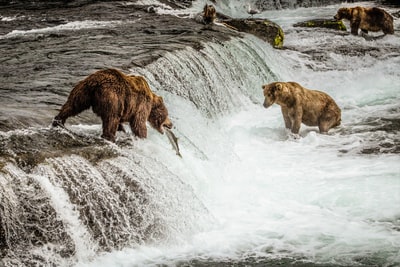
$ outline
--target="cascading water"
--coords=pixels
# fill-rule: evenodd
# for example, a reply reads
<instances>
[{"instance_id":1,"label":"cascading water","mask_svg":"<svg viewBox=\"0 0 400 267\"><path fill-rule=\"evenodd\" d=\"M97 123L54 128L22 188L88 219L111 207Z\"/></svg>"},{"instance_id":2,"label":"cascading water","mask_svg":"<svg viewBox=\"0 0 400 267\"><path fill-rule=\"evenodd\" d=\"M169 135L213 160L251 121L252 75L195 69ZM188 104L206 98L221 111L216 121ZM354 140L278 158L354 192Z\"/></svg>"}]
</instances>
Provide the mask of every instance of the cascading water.
<instances>
[{"instance_id":1,"label":"cascading water","mask_svg":"<svg viewBox=\"0 0 400 267\"><path fill-rule=\"evenodd\" d=\"M261 103L259 95L260 91L260 81L270 82L277 79L276 75L271 71L265 62L272 61L274 56L273 52L268 54L263 51L263 48L247 40L238 39L223 44L211 43L199 52L191 47L177 53L170 53L153 64L148 65L145 69L134 69L131 71L139 73L148 78L153 88L157 88L172 94L174 97L179 96L195 105L196 109L201 110L203 114L209 117L215 117L229 113L233 110L249 105L250 102Z\"/></svg>"},{"instance_id":2,"label":"cascading water","mask_svg":"<svg viewBox=\"0 0 400 267\"><path fill-rule=\"evenodd\" d=\"M219 10L220 11L225 14L234 17L249 17L248 10L250 6L251 9L255 9L261 12L268 10L293 9L295 8L306 7L325 6L333 4L337 4L343 2L339 0L251 0L247 1L235 0L221 0L214 3ZM205 3L208 1L195 1L196 8L200 7L200 5Z\"/></svg>"},{"instance_id":3,"label":"cascading water","mask_svg":"<svg viewBox=\"0 0 400 267\"><path fill-rule=\"evenodd\" d=\"M23 156L5 156L10 160L2 168L1 187L2 191L1 220L5 243L10 252L2 259L7 266L45 264L70 264L76 260L92 259L99 251L107 251L146 242L166 240L176 236L176 231L180 233L189 231L209 216L206 210L193 193L193 189L178 178L162 163L133 149L131 145L122 151L113 145L106 145L101 141L87 148L80 142L81 147L67 155L44 155L38 152L37 157L46 157L35 166L27 166ZM11 153L6 146L13 143L14 138L26 141L36 134L48 134L48 129L17 132L1 137L5 154ZM83 136L69 136L65 133L53 133L51 137L64 136L57 141L72 145L68 138L79 139ZM180 203L179 198L188 199L184 204ZM191 217L190 211L197 211ZM26 153L36 152L26 149ZM201 214L201 218L193 218Z\"/></svg>"},{"instance_id":4,"label":"cascading water","mask_svg":"<svg viewBox=\"0 0 400 267\"><path fill-rule=\"evenodd\" d=\"M227 265L238 264L256 265L301 264L334 266L341 265L380 266L397 266L400 262L400 184L398 123L399 34L370 42L350 35L339 35L332 31L310 31L291 27L294 21L312 16L314 12L329 17L339 6L330 6L322 9L273 11L264 14L280 23L286 31L285 50L276 50L255 37L234 38L225 42L209 42L201 49L186 48L181 51L169 52L148 66L131 68L130 73L145 75L155 93L163 96L174 124L183 159L176 156L166 138L150 128L147 140L138 140L127 134L118 133L117 144L111 144L99 138L102 125L71 124L62 130L35 127L0 133L0 253L4 266L32 265L83 266ZM302 126L299 139L293 140L285 131L279 106L264 109L261 85L278 80L294 80L309 88L324 90L334 98L342 109L342 126L325 135L318 134L316 128Z\"/></svg>"}]
</instances>

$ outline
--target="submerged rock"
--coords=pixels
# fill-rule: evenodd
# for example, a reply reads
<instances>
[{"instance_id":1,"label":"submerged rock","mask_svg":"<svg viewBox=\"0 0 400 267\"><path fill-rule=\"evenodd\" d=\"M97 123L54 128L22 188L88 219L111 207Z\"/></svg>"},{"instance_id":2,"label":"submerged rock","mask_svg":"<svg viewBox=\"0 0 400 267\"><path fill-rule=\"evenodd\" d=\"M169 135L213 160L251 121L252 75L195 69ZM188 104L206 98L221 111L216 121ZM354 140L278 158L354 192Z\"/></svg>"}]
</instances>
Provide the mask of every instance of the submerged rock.
<instances>
[{"instance_id":1,"label":"submerged rock","mask_svg":"<svg viewBox=\"0 0 400 267\"><path fill-rule=\"evenodd\" d=\"M297 27L301 27L314 28L316 27L321 28L325 28L343 31L345 31L347 30L345 25L344 25L343 21L339 20L323 19L315 19L307 21L297 23L292 26Z\"/></svg>"},{"instance_id":2,"label":"submerged rock","mask_svg":"<svg viewBox=\"0 0 400 267\"><path fill-rule=\"evenodd\" d=\"M284 39L284 34L282 28L277 24L267 19L237 19L231 18L223 20L223 23L234 29L238 31L252 34L269 43L276 48L282 48Z\"/></svg>"}]
</instances>

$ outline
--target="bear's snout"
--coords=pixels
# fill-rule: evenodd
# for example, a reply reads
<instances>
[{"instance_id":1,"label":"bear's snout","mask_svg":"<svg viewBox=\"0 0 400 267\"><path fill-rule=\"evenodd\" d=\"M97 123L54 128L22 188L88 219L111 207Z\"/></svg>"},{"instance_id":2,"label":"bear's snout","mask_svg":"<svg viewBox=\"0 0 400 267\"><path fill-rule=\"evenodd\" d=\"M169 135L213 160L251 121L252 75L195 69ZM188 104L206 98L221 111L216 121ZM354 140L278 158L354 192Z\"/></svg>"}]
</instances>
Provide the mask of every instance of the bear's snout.
<instances>
[{"instance_id":1,"label":"bear's snout","mask_svg":"<svg viewBox=\"0 0 400 267\"><path fill-rule=\"evenodd\" d=\"M173 124L168 117L167 117L165 121L162 124L159 130L161 134L162 133L164 132L164 128L163 130L164 127L170 129L172 129L173 125Z\"/></svg>"},{"instance_id":2,"label":"bear's snout","mask_svg":"<svg viewBox=\"0 0 400 267\"><path fill-rule=\"evenodd\" d=\"M173 123L171 122L169 118L167 118L163 124L163 126L169 129L171 129L173 127Z\"/></svg>"},{"instance_id":3,"label":"bear's snout","mask_svg":"<svg viewBox=\"0 0 400 267\"><path fill-rule=\"evenodd\" d=\"M264 102L263 105L265 108L269 108L273 103L273 101L269 101L267 97L266 97Z\"/></svg>"}]
</instances>

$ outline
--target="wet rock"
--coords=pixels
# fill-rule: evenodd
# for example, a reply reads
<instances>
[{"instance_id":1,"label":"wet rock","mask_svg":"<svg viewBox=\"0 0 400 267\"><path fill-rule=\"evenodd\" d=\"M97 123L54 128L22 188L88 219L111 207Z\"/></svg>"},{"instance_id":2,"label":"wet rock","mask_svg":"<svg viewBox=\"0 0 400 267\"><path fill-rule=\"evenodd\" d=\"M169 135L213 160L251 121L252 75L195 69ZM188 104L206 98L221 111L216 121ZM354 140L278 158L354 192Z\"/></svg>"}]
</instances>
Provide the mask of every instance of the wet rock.
<instances>
[{"instance_id":1,"label":"wet rock","mask_svg":"<svg viewBox=\"0 0 400 267\"><path fill-rule=\"evenodd\" d=\"M340 3L344 1L340 0L295 0L297 1L289 0L282 0L278 1L274 0L256 0L255 5L258 9L263 11L266 10L271 10L292 8L309 7L317 6L321 6L329 4ZM393 1L398 1L396 0L390 0Z\"/></svg>"},{"instance_id":2,"label":"wet rock","mask_svg":"<svg viewBox=\"0 0 400 267\"><path fill-rule=\"evenodd\" d=\"M400 11L398 11L391 14L391 15L396 18L400 18Z\"/></svg>"},{"instance_id":3,"label":"wet rock","mask_svg":"<svg viewBox=\"0 0 400 267\"><path fill-rule=\"evenodd\" d=\"M187 8L191 6L193 1L194 0L160 0L160 2L170 6L175 9L183 8Z\"/></svg>"},{"instance_id":4,"label":"wet rock","mask_svg":"<svg viewBox=\"0 0 400 267\"><path fill-rule=\"evenodd\" d=\"M247 33L252 34L265 41L269 43L276 48L282 48L284 39L284 34L282 28L277 24L267 19L236 19L232 18L230 19L226 19L222 21L225 24L238 31Z\"/></svg>"},{"instance_id":5,"label":"wet rock","mask_svg":"<svg viewBox=\"0 0 400 267\"><path fill-rule=\"evenodd\" d=\"M120 155L116 146L96 137L99 132L95 130L90 135L77 133L63 129L41 129L10 132L6 135L0 135L0 266L27 266L73 266L60 263L74 261L77 250L76 236L72 232L78 225L71 226L71 221L62 216L68 209L79 221L79 229L85 229L79 237L79 242L95 243L94 249L101 251L109 251L113 249L120 249L129 245L142 243L146 240L155 240L163 237L165 223L153 211L149 197L150 191L146 191L141 180L146 174L138 158L132 159L129 168L113 163L112 159ZM64 203L62 207L53 204L54 196L53 185L67 196L58 200ZM132 147L132 138L123 136L117 145L121 147L127 146ZM48 177L47 186L43 185L42 177Z\"/></svg>"},{"instance_id":6,"label":"wet rock","mask_svg":"<svg viewBox=\"0 0 400 267\"><path fill-rule=\"evenodd\" d=\"M74 255L75 251L75 247L72 239L67 233L65 226L53 207L52 208L50 199L37 180L29 176L21 177L17 175L17 171L7 173L4 169L1 177L0 175L0 188L5 189L0 196L0 257L3 259L5 266L56 266L55 262L49 259L44 258L39 249L35 251L39 246L45 249L48 254L51 251L62 257Z\"/></svg>"},{"instance_id":7,"label":"wet rock","mask_svg":"<svg viewBox=\"0 0 400 267\"><path fill-rule=\"evenodd\" d=\"M117 1L105 0L68 0L70 1L62 0L32 0L28 1L24 0L1 0L0 5L4 7L11 7L25 9L46 9L53 8L76 7L80 7L91 4L95 3L108 2L115 2ZM160 2L171 7L175 9L181 9L191 7L193 0L161 0Z\"/></svg>"},{"instance_id":8,"label":"wet rock","mask_svg":"<svg viewBox=\"0 0 400 267\"><path fill-rule=\"evenodd\" d=\"M314 20L310 20L306 21L297 23L292 26L296 27L300 27L315 28L315 27L322 28L335 29L333 30L345 31L347 30L345 25L344 25L343 21L339 20L321 19L312 19Z\"/></svg>"},{"instance_id":9,"label":"wet rock","mask_svg":"<svg viewBox=\"0 0 400 267\"><path fill-rule=\"evenodd\" d=\"M86 159L91 163L96 164L103 160L116 157L117 155L112 146L108 146L104 139L100 138L99 133L91 133L87 135L76 133L66 129L48 129L44 128L34 132L27 130L24 135L17 132L9 135L8 137L0 137L0 156L15 162L18 167L27 172L44 162L48 158L65 156L66 155L78 155ZM1 161L0 163L0 172L1 170Z\"/></svg>"},{"instance_id":10,"label":"wet rock","mask_svg":"<svg viewBox=\"0 0 400 267\"><path fill-rule=\"evenodd\" d=\"M350 125L347 129L343 130L342 134L349 135L356 135L363 138L362 146L358 146L348 150L340 150L341 153L349 153L353 152L360 154L400 154L400 140L399 136L400 126L400 119L395 115L388 117L371 117L367 118L363 121ZM392 109L393 114L398 114L398 109Z\"/></svg>"},{"instance_id":11,"label":"wet rock","mask_svg":"<svg viewBox=\"0 0 400 267\"><path fill-rule=\"evenodd\" d=\"M397 0L379 0L381 1L376 1L381 4L395 7L399 7L400 6L400 2Z\"/></svg>"}]
</instances>

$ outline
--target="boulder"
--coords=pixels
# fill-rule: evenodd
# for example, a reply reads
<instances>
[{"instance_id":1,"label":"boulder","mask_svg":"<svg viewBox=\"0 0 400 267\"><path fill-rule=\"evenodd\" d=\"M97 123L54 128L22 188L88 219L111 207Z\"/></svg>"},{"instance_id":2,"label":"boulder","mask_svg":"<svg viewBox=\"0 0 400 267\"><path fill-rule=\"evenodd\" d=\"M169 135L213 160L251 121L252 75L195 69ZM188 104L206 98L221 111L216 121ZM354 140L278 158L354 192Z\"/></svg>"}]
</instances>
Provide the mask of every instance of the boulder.
<instances>
[{"instance_id":1,"label":"boulder","mask_svg":"<svg viewBox=\"0 0 400 267\"><path fill-rule=\"evenodd\" d=\"M228 18L230 19L225 19L220 21L229 27L238 31L247 33L252 34L265 41L269 43L276 48L282 48L284 39L284 34L282 28L277 24L267 19L254 18L242 19Z\"/></svg>"},{"instance_id":2,"label":"boulder","mask_svg":"<svg viewBox=\"0 0 400 267\"><path fill-rule=\"evenodd\" d=\"M314 28L316 27L321 28L325 28L343 31L345 31L347 30L342 20L326 19L314 19L312 20L306 21L297 23L292 26L297 27L301 27Z\"/></svg>"}]
</instances>

